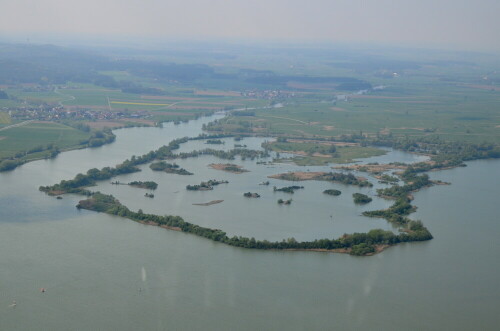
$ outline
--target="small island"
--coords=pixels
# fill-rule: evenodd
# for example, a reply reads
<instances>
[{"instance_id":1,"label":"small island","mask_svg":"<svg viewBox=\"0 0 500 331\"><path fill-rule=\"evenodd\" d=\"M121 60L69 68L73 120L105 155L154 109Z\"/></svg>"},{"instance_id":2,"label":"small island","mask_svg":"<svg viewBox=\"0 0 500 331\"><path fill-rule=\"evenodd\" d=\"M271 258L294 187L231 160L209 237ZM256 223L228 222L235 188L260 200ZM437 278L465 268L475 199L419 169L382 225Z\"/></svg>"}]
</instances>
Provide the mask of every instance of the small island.
<instances>
[{"instance_id":1,"label":"small island","mask_svg":"<svg viewBox=\"0 0 500 331\"><path fill-rule=\"evenodd\" d=\"M222 140L218 139L208 139L206 142L206 144L216 144L214 145L221 144L225 144Z\"/></svg>"},{"instance_id":2,"label":"small island","mask_svg":"<svg viewBox=\"0 0 500 331\"><path fill-rule=\"evenodd\" d=\"M226 163L228 164L211 164L208 166L214 169L219 170L220 170L237 174L242 174L240 173L248 172L248 170L244 169L243 168L243 167L238 165L232 164Z\"/></svg>"},{"instance_id":3,"label":"small island","mask_svg":"<svg viewBox=\"0 0 500 331\"><path fill-rule=\"evenodd\" d=\"M226 180L210 180L206 182L202 182L198 185L188 185L187 184L186 189L192 191L202 191L213 190L213 187L221 184L225 184L230 183Z\"/></svg>"},{"instance_id":4,"label":"small island","mask_svg":"<svg viewBox=\"0 0 500 331\"><path fill-rule=\"evenodd\" d=\"M341 195L341 191L339 190L333 189L330 189L323 191L323 193L329 195L333 196L337 196Z\"/></svg>"},{"instance_id":5,"label":"small island","mask_svg":"<svg viewBox=\"0 0 500 331\"><path fill-rule=\"evenodd\" d=\"M287 200L279 199L277 202L278 204L283 205L290 205L292 201L292 199Z\"/></svg>"},{"instance_id":6,"label":"small island","mask_svg":"<svg viewBox=\"0 0 500 331\"><path fill-rule=\"evenodd\" d=\"M366 204L372 201L372 198L364 194L358 193L354 193L353 195L354 203L359 204Z\"/></svg>"},{"instance_id":7,"label":"small island","mask_svg":"<svg viewBox=\"0 0 500 331\"><path fill-rule=\"evenodd\" d=\"M145 195L143 196L150 198L154 198L154 194L150 193L145 193Z\"/></svg>"},{"instance_id":8,"label":"small island","mask_svg":"<svg viewBox=\"0 0 500 331\"><path fill-rule=\"evenodd\" d=\"M260 195L257 193L256 193L247 192L243 194L244 197L255 198L260 198Z\"/></svg>"},{"instance_id":9,"label":"small island","mask_svg":"<svg viewBox=\"0 0 500 331\"><path fill-rule=\"evenodd\" d=\"M302 189L305 187L301 186L290 186L281 188L277 188L275 185L273 188L274 193L275 192L283 192L293 194L295 190Z\"/></svg>"},{"instance_id":10,"label":"small island","mask_svg":"<svg viewBox=\"0 0 500 331\"><path fill-rule=\"evenodd\" d=\"M150 168L154 171L162 171L167 173L171 173L181 175L192 175L194 174L190 172L183 168L179 168L181 167L175 163L171 164L164 161L158 161L160 162L155 162L150 165Z\"/></svg>"},{"instance_id":11,"label":"small island","mask_svg":"<svg viewBox=\"0 0 500 331\"><path fill-rule=\"evenodd\" d=\"M288 172L279 174L268 176L270 178L293 181L319 180L323 181L336 182L348 185L352 185L362 187L370 187L374 186L363 177L357 177L350 173L346 174L342 173L326 172Z\"/></svg>"},{"instance_id":12,"label":"small island","mask_svg":"<svg viewBox=\"0 0 500 331\"><path fill-rule=\"evenodd\" d=\"M155 182L153 181L143 181L145 182L139 181L132 181L134 182L129 182L127 185L134 187L152 190L156 190L158 186L159 185Z\"/></svg>"},{"instance_id":13,"label":"small island","mask_svg":"<svg viewBox=\"0 0 500 331\"><path fill-rule=\"evenodd\" d=\"M193 205L204 206L208 206L220 203L224 201L225 200L214 200L209 202L203 203L193 203Z\"/></svg>"}]
</instances>

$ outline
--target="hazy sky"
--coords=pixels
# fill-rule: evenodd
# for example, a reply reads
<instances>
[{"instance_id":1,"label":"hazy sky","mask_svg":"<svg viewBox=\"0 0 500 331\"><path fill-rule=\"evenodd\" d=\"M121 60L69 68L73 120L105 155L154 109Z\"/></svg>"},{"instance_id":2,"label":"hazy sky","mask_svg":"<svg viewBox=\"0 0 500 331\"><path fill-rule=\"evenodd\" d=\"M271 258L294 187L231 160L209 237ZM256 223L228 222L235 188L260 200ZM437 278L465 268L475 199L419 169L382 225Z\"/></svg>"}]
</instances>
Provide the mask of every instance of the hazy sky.
<instances>
[{"instance_id":1,"label":"hazy sky","mask_svg":"<svg viewBox=\"0 0 500 331\"><path fill-rule=\"evenodd\" d=\"M28 38L35 33L73 33L111 37L115 36L160 37L181 39L228 38L267 39L289 41L371 42L388 43L445 48L452 47L456 48L500 51L500 18L500 0L289 0L87 0L0 0L0 33L4 35L18 34Z\"/></svg>"}]
</instances>

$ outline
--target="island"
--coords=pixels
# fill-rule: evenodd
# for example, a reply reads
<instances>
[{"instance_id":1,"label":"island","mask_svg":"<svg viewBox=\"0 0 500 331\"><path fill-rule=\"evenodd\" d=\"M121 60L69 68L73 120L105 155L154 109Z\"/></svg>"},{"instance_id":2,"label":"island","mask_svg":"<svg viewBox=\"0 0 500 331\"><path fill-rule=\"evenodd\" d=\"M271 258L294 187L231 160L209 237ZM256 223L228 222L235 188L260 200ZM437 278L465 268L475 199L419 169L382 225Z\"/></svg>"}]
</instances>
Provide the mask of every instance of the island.
<instances>
[{"instance_id":1,"label":"island","mask_svg":"<svg viewBox=\"0 0 500 331\"><path fill-rule=\"evenodd\" d=\"M354 203L359 204L366 204L372 201L372 198L364 194L359 193L355 193L351 196L353 196Z\"/></svg>"},{"instance_id":2,"label":"island","mask_svg":"<svg viewBox=\"0 0 500 331\"><path fill-rule=\"evenodd\" d=\"M416 210L411 204L411 193L423 187L433 185L426 173L419 176L419 172L428 171L428 166L419 164L408 166L402 174L398 175L404 182L403 186L395 185L391 187L377 190L379 196L396 200L393 206L385 210L367 211L362 214L369 217L382 217L399 227L399 233L377 229L364 233L347 234L337 239L322 239L306 242L298 242L292 238L286 241L277 242L261 241L254 240L243 237L228 237L222 230L206 228L186 222L177 216L165 216L145 214L140 210L136 212L131 211L112 196L90 191L86 188L95 184L99 180L105 180L123 174L127 174L139 171L138 165L144 164L160 158L176 158L172 151L179 148L180 144L187 142L188 138L181 138L172 141L168 145L138 157L133 157L112 168L106 167L99 170L95 168L88 170L86 174L79 174L69 180L63 180L59 183L51 186L41 186L39 190L51 195L58 195L66 193L73 193L87 196L87 200L81 200L77 207L122 216L145 224L156 225L169 229L191 233L233 246L258 249L304 250L313 251L325 251L358 255L371 255L398 243L429 240L433 238L431 234L420 221L412 220L405 216ZM317 180L338 181L353 184L367 185L362 177L356 177L352 174L298 172L271 176L275 178L293 180ZM291 200L281 200L279 204L291 204ZM201 204L206 205L212 202Z\"/></svg>"},{"instance_id":3,"label":"island","mask_svg":"<svg viewBox=\"0 0 500 331\"><path fill-rule=\"evenodd\" d=\"M213 190L213 187L221 184L225 184L230 183L226 180L208 180L210 181L202 182L198 185L188 185L187 184L186 189L192 191L202 191Z\"/></svg>"},{"instance_id":4,"label":"island","mask_svg":"<svg viewBox=\"0 0 500 331\"><path fill-rule=\"evenodd\" d=\"M152 181L132 181L134 182L129 182L127 185L134 187L152 190L156 190L158 186L158 185L156 182Z\"/></svg>"},{"instance_id":5,"label":"island","mask_svg":"<svg viewBox=\"0 0 500 331\"><path fill-rule=\"evenodd\" d=\"M371 230L367 233L360 233L346 234L338 239L323 239L300 242L291 237L287 240L273 242L238 236L228 237L224 231L200 226L185 221L179 216L146 214L141 211L133 212L112 196L96 192L86 199L79 202L76 208L91 210L124 217L145 224L158 226L168 229L189 233L231 246L253 249L270 250L268 249L297 251L298 250L343 253L354 255L370 255L380 252L393 245L404 242L424 241L432 239L432 235L423 225L421 221L410 221L398 234L380 229ZM221 200L214 200L214 201L197 205L206 205L223 202ZM290 204L291 200L281 200L282 204Z\"/></svg>"},{"instance_id":6,"label":"island","mask_svg":"<svg viewBox=\"0 0 500 331\"><path fill-rule=\"evenodd\" d=\"M190 172L183 168L179 168L181 167L175 163L171 164L164 161L158 161L160 162L155 162L150 165L150 168L154 171L162 171L167 173L171 173L181 175L192 175L194 174Z\"/></svg>"},{"instance_id":7,"label":"island","mask_svg":"<svg viewBox=\"0 0 500 331\"><path fill-rule=\"evenodd\" d=\"M277 203L281 205L290 205L292 201L292 199L285 200L281 199L278 199Z\"/></svg>"},{"instance_id":8,"label":"island","mask_svg":"<svg viewBox=\"0 0 500 331\"><path fill-rule=\"evenodd\" d=\"M220 144L224 144L224 142L222 140L218 139L208 139L206 142L206 144L216 144L214 145Z\"/></svg>"},{"instance_id":9,"label":"island","mask_svg":"<svg viewBox=\"0 0 500 331\"><path fill-rule=\"evenodd\" d=\"M273 191L276 192L283 192L293 194L295 190L302 189L305 187L301 186L297 186L293 185L295 186L290 186L281 188L277 188L276 186L273 187Z\"/></svg>"},{"instance_id":10,"label":"island","mask_svg":"<svg viewBox=\"0 0 500 331\"><path fill-rule=\"evenodd\" d=\"M323 193L329 195L333 196L337 196L341 195L341 191L339 190L333 189L330 189L323 191Z\"/></svg>"},{"instance_id":11,"label":"island","mask_svg":"<svg viewBox=\"0 0 500 331\"><path fill-rule=\"evenodd\" d=\"M369 182L363 177L357 177L350 173L346 174L342 173L326 172L288 172L279 174L268 176L270 178L293 181L297 181L316 180L334 182L362 187L371 187L374 185Z\"/></svg>"},{"instance_id":12,"label":"island","mask_svg":"<svg viewBox=\"0 0 500 331\"><path fill-rule=\"evenodd\" d=\"M257 193L256 193L247 192L243 194L244 197L255 198L260 198L260 195Z\"/></svg>"},{"instance_id":13,"label":"island","mask_svg":"<svg viewBox=\"0 0 500 331\"><path fill-rule=\"evenodd\" d=\"M238 165L228 163L226 164L211 164L208 166L214 169L219 170L220 170L236 174L240 174L246 172L249 170L243 169L243 167Z\"/></svg>"},{"instance_id":14,"label":"island","mask_svg":"<svg viewBox=\"0 0 500 331\"><path fill-rule=\"evenodd\" d=\"M212 200L212 201L204 203L194 203L191 205L204 206L208 206L220 203L224 201L225 200Z\"/></svg>"}]
</instances>

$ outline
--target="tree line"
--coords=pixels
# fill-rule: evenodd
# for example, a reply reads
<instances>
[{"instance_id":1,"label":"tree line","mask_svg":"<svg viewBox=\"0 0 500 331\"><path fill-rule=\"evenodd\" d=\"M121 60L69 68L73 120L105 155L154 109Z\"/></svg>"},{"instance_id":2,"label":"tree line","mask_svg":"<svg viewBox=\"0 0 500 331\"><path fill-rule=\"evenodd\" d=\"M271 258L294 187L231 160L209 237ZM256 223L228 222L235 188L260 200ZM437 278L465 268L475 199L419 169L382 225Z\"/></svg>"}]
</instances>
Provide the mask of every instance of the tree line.
<instances>
[{"instance_id":1,"label":"tree line","mask_svg":"<svg viewBox=\"0 0 500 331\"><path fill-rule=\"evenodd\" d=\"M375 251L375 245L394 245L403 242L423 241L432 239L432 236L420 221L412 221L398 234L380 229L371 230L367 233L360 233L346 234L337 239L320 239L312 241L304 241L300 242L292 238L286 240L274 242L239 236L228 237L225 231L200 226L185 221L179 216L146 214L141 211L135 212L130 210L111 195L95 192L88 199L80 201L76 208L96 211L128 218L135 221L150 223L160 226L165 226L232 246L252 249L277 250L293 249L298 250L314 250L319 249L323 250L348 249L352 255L366 255Z\"/></svg>"}]
</instances>

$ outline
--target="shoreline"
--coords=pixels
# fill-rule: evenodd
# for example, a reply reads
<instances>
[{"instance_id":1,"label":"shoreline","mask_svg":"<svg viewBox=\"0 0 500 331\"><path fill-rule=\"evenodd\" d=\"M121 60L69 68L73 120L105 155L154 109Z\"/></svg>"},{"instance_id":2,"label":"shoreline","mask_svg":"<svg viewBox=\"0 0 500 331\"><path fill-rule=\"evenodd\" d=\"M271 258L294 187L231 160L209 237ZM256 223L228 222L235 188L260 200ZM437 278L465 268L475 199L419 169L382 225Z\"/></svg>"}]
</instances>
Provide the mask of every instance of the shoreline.
<instances>
[{"instance_id":1,"label":"shoreline","mask_svg":"<svg viewBox=\"0 0 500 331\"><path fill-rule=\"evenodd\" d=\"M344 254L350 254L352 250L352 248L338 248L336 249L285 249L281 250L282 251L294 251L315 252L333 253ZM395 245L381 244L376 244L372 246L375 248L375 252L365 254L359 256L372 256L382 252L387 249ZM280 251L280 250L274 249L276 250L274 251Z\"/></svg>"},{"instance_id":2,"label":"shoreline","mask_svg":"<svg viewBox=\"0 0 500 331\"><path fill-rule=\"evenodd\" d=\"M194 203L191 205L204 206L208 206L221 203L225 200L214 200L204 203Z\"/></svg>"}]
</instances>

